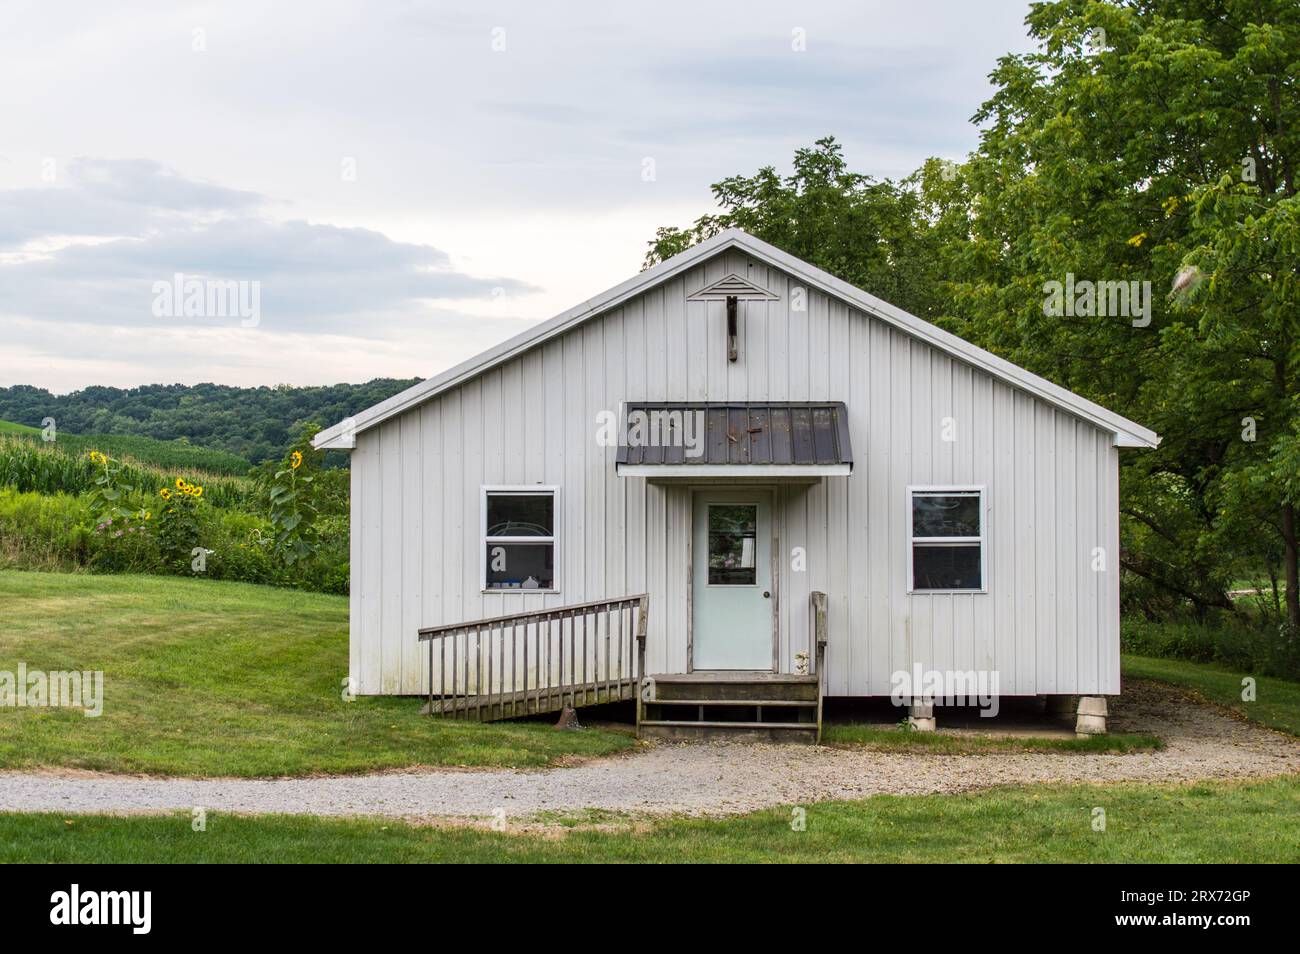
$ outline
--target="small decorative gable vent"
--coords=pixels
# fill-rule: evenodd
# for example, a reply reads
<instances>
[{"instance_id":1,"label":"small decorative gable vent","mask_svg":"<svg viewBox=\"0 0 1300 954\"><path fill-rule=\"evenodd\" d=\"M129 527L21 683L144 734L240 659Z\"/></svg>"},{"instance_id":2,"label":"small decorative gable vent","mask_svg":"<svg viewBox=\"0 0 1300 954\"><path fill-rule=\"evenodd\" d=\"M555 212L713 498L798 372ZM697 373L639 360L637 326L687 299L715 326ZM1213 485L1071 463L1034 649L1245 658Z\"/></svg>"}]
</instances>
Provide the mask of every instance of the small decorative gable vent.
<instances>
[{"instance_id":1,"label":"small decorative gable vent","mask_svg":"<svg viewBox=\"0 0 1300 954\"><path fill-rule=\"evenodd\" d=\"M688 296L688 301L702 301L734 299L741 300L777 300L778 296L772 292L744 279L733 273L703 288Z\"/></svg>"}]
</instances>

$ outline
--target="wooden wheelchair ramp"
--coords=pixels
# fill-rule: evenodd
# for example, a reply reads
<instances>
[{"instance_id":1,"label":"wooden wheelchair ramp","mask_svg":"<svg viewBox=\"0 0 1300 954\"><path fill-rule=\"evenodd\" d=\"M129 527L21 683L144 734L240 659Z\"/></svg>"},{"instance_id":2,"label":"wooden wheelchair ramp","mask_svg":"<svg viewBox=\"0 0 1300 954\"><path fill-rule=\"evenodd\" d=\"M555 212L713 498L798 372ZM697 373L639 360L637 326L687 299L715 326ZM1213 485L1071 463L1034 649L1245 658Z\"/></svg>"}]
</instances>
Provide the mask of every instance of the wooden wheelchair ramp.
<instances>
[{"instance_id":1,"label":"wooden wheelchair ramp","mask_svg":"<svg viewBox=\"0 0 1300 954\"><path fill-rule=\"evenodd\" d=\"M813 672L804 674L730 672L645 675L648 596L643 594L419 630L419 640L429 643L429 698L422 712L431 716L489 722L617 701L636 700L638 737L677 740L729 738L817 743L821 734L827 630L827 595L815 591L810 598L810 628L814 645Z\"/></svg>"},{"instance_id":2,"label":"wooden wheelchair ramp","mask_svg":"<svg viewBox=\"0 0 1300 954\"><path fill-rule=\"evenodd\" d=\"M635 698L644 668L648 597L643 595L571 605L477 621L420 629L418 639L429 643L429 699L422 712L436 716L487 722Z\"/></svg>"}]
</instances>

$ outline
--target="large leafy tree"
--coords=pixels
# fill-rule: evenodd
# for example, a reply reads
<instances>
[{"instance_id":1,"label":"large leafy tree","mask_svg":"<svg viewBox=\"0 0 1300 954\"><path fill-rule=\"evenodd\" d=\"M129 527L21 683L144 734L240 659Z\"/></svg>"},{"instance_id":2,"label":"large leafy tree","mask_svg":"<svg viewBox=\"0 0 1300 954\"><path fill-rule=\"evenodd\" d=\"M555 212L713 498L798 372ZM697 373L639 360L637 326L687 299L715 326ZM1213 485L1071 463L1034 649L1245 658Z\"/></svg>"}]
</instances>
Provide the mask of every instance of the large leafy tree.
<instances>
[{"instance_id":1,"label":"large leafy tree","mask_svg":"<svg viewBox=\"0 0 1300 954\"><path fill-rule=\"evenodd\" d=\"M932 160L901 183L879 182L849 171L833 139L796 153L793 174L783 177L770 168L714 185L721 210L684 229L659 229L647 261L656 261L729 226L738 226L1161 432L1161 448L1122 456L1122 554L1127 605L1156 613L1188 604L1200 615L1234 606L1227 593L1234 581L1262 573L1285 576L1287 614L1300 623L1300 576L1295 507L1300 498L1294 203L1300 117L1300 5L1291 0L1061 0L1032 6L1025 23L1038 48L1000 59L991 75L996 91L973 118L981 127L980 147L955 171ZM1142 308L1107 316L1044 308L1046 282L1139 282Z\"/></svg>"},{"instance_id":2,"label":"large leafy tree","mask_svg":"<svg viewBox=\"0 0 1300 954\"><path fill-rule=\"evenodd\" d=\"M1296 511L1300 498L1300 200L1283 180L1279 185L1280 198L1226 178L1214 186L1198 190L1191 218L1194 238L1202 242L1191 251L1180 283L1186 290L1178 302L1196 325L1171 328L1168 340L1180 350L1173 387L1214 374L1222 413L1241 420L1226 422L1230 429L1240 423L1239 439L1225 440L1221 457L1216 460L1218 483L1214 493L1216 550L1226 553L1254 552L1272 572L1274 551L1280 550L1284 569L1286 614L1291 625L1300 624L1300 539ZM1192 398L1205 389L1192 388Z\"/></svg>"},{"instance_id":3,"label":"large leafy tree","mask_svg":"<svg viewBox=\"0 0 1300 954\"><path fill-rule=\"evenodd\" d=\"M1026 21L1040 47L1033 53L1002 58L993 74L998 90L975 118L986 125L980 148L963 172L974 195L971 238L952 300L966 334L1059 381L1156 428L1165 438L1158 452L1126 456L1123 473L1124 566L1131 578L1127 591L1145 602L1170 595L1203 611L1231 605L1225 593L1231 582L1267 563L1281 545L1292 581L1288 601L1292 622L1298 622L1294 517L1258 466L1261 450L1295 429L1292 381L1277 371L1294 363L1294 335L1285 329L1287 306L1261 310L1281 289L1268 265L1280 265L1258 217L1293 194L1300 101L1300 7L1292 2L1181 0L1117 3L1064 0L1035 6ZM1080 279L1150 282L1150 316L1052 316L1042 311L1042 282L1063 280L1068 272ZM1200 260L1213 275L1203 285L1185 272L1177 296L1166 296L1183 266ZM1260 429L1258 444L1243 440L1243 418L1254 416Z\"/></svg>"}]
</instances>

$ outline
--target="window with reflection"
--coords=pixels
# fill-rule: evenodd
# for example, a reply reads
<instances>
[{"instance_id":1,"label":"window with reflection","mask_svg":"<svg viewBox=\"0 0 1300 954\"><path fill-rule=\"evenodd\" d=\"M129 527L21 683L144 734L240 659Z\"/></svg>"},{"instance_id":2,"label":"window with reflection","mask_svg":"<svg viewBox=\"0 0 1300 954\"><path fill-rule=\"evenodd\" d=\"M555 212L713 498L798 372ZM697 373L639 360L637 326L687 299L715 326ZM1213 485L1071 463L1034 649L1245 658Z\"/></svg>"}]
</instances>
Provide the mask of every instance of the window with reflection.
<instances>
[{"instance_id":1,"label":"window with reflection","mask_svg":"<svg viewBox=\"0 0 1300 954\"><path fill-rule=\"evenodd\" d=\"M756 504L708 504L708 585L754 586L757 581L757 516L758 508Z\"/></svg>"},{"instance_id":2,"label":"window with reflection","mask_svg":"<svg viewBox=\"0 0 1300 954\"><path fill-rule=\"evenodd\" d=\"M911 588L913 592L984 590L983 569L983 495L981 490L944 490L911 491Z\"/></svg>"},{"instance_id":3,"label":"window with reflection","mask_svg":"<svg viewBox=\"0 0 1300 954\"><path fill-rule=\"evenodd\" d=\"M484 552L484 588L492 590L555 590L555 512L556 492L552 489L540 491L498 490L484 490L485 523Z\"/></svg>"}]
</instances>

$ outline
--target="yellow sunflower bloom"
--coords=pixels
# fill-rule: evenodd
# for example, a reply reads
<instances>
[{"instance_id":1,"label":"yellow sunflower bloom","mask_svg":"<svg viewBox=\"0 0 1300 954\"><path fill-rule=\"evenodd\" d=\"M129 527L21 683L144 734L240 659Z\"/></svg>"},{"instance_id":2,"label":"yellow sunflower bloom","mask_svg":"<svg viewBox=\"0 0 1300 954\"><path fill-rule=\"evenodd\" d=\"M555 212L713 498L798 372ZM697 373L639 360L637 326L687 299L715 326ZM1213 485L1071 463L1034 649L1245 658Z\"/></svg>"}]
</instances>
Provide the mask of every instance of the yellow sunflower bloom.
<instances>
[{"instance_id":1,"label":"yellow sunflower bloom","mask_svg":"<svg viewBox=\"0 0 1300 954\"><path fill-rule=\"evenodd\" d=\"M186 485L183 478L177 477L175 483L175 487L183 491Z\"/></svg>"},{"instance_id":2,"label":"yellow sunflower bloom","mask_svg":"<svg viewBox=\"0 0 1300 954\"><path fill-rule=\"evenodd\" d=\"M167 488L163 488L158 492L162 498L166 500L170 500L172 495L170 490Z\"/></svg>"},{"instance_id":3,"label":"yellow sunflower bloom","mask_svg":"<svg viewBox=\"0 0 1300 954\"><path fill-rule=\"evenodd\" d=\"M191 486L190 491L189 491L191 495L197 498L202 496L203 490L203 486Z\"/></svg>"},{"instance_id":4,"label":"yellow sunflower bloom","mask_svg":"<svg viewBox=\"0 0 1300 954\"><path fill-rule=\"evenodd\" d=\"M294 450L291 455L291 464L290 462L291 469L297 469L301 466L303 459L302 453Z\"/></svg>"}]
</instances>

